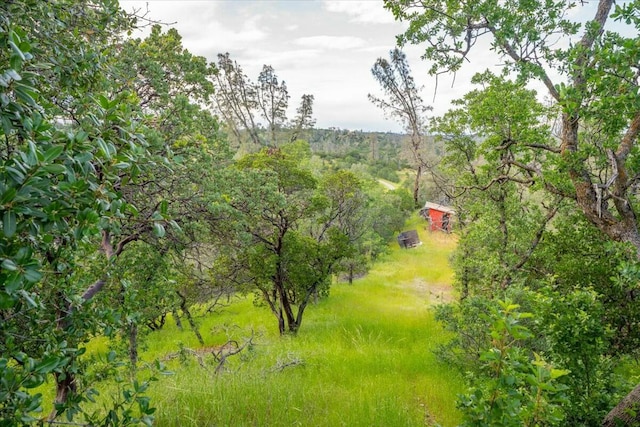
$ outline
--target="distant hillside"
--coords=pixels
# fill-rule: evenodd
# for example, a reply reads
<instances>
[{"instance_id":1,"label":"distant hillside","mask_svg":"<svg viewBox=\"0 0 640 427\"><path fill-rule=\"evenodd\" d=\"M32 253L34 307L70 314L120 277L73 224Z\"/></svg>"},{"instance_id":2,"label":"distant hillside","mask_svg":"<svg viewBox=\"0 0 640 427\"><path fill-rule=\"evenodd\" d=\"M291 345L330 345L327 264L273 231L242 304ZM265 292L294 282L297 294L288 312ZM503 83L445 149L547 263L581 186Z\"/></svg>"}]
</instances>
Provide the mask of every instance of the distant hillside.
<instances>
[{"instance_id":1,"label":"distant hillside","mask_svg":"<svg viewBox=\"0 0 640 427\"><path fill-rule=\"evenodd\" d=\"M366 161L398 161L403 144L406 139L407 135L395 133L356 131L333 128L327 129L310 129L307 133L308 140L314 153L320 153L335 156L341 156L352 155Z\"/></svg>"},{"instance_id":2,"label":"distant hillside","mask_svg":"<svg viewBox=\"0 0 640 427\"><path fill-rule=\"evenodd\" d=\"M409 136L405 134L389 132L372 132L360 130L352 130L335 128L321 129L305 129L298 135L299 139L307 141L313 154L330 163L337 169L350 169L365 173L376 179L381 178L398 184L401 180L400 171L413 169L410 164L412 155L407 149ZM427 140L425 158L436 159L443 155L443 148L435 145L434 137L426 136ZM292 136L289 129L281 129L278 134L277 140L281 143L290 141ZM243 153L254 151L260 148L249 144L238 150ZM259 128L258 135L262 138L264 130Z\"/></svg>"}]
</instances>

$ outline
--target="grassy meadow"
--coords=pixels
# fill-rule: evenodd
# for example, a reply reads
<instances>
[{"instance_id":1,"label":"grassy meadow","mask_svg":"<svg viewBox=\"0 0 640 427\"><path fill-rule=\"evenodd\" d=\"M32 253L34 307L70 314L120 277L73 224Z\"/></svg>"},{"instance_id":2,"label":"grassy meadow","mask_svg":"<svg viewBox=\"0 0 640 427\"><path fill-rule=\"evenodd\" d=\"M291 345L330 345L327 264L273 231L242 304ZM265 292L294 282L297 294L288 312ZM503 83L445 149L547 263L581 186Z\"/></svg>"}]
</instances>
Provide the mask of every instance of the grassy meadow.
<instances>
[{"instance_id":1,"label":"grassy meadow","mask_svg":"<svg viewBox=\"0 0 640 427\"><path fill-rule=\"evenodd\" d=\"M428 306L451 296L448 285L453 277L446 260L455 243L454 237L420 230L424 244L416 249L400 250L394 243L389 254L375 266L368 276L349 285L340 283L333 286L330 297L308 308L298 336L279 338L275 320L266 308L255 307L250 297L238 300L218 314L202 319L201 330L208 346L221 345L230 336L239 341L256 331L255 345L248 351L228 362L226 372L215 374L213 356L204 354L206 370L202 368L195 357L188 357L186 362L167 362L174 375L164 376L151 388L152 401L157 408L156 423L160 426L286 426L391 426L456 425L460 418L455 408L455 397L462 389L462 382L453 371L436 360L431 349L445 337ZM169 321L165 329L148 337L148 347L142 357L148 361L176 351L180 344L195 349L199 346L188 329L180 331ZM411 227L423 225L416 220Z\"/></svg>"},{"instance_id":2,"label":"grassy meadow","mask_svg":"<svg viewBox=\"0 0 640 427\"><path fill-rule=\"evenodd\" d=\"M447 338L435 320L430 306L452 298L450 287L452 272L448 265L448 257L455 244L455 236L425 231L422 219L414 218L407 227L419 229L423 245L403 251L393 242L390 251L375 265L369 274L351 284L335 283L329 296L308 307L299 335L278 337L276 320L266 307L257 307L250 296L234 300L219 312L198 319L206 348L216 348L231 338L240 341L254 333L254 345L229 359L221 373L215 373L216 362L210 352L200 349L198 358L187 350L182 358L176 356L181 347L199 351L200 346L184 320L184 330L178 329L170 318L164 328L145 337L141 356L142 364L162 359L173 375L161 375L149 391L158 426L427 426L435 425L454 426L460 419L454 401L463 388L462 379L433 355L433 347ZM101 339L90 344L89 353L106 351L107 343ZM142 367L140 377L148 376L149 372ZM113 392L98 386L103 395Z\"/></svg>"}]
</instances>

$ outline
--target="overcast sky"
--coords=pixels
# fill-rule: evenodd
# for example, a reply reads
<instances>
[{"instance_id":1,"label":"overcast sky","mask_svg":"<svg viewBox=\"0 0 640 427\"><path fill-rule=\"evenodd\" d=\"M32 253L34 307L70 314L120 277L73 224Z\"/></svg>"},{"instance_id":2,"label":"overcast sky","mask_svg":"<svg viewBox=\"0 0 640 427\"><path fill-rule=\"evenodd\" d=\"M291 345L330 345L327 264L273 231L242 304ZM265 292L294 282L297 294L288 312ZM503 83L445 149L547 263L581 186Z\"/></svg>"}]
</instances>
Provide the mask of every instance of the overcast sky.
<instances>
[{"instance_id":1,"label":"overcast sky","mask_svg":"<svg viewBox=\"0 0 640 427\"><path fill-rule=\"evenodd\" d=\"M250 79L255 81L264 64L273 66L279 78L286 81L290 96L290 117L294 116L301 94L311 94L315 96L314 113L317 128L339 127L343 129L381 131L401 131L400 126L392 120L386 119L382 111L373 106L366 97L370 93L380 95L380 88L369 71L378 57L388 58L389 51L395 47L395 36L403 31L407 24L394 21L392 14L383 8L382 0L162 0L139 1L119 0L125 11L150 9L149 18L172 24L182 36L184 46L194 54L204 56L214 63L218 53L228 52L241 66ZM423 49L415 45L404 48L415 80L419 86L423 86L422 97L425 103L433 107L432 115L441 115L450 108L450 101L461 97L470 90L469 80L474 73L497 67L499 59L485 53L470 57L471 62L455 76L441 75L438 82L426 72L430 64L420 59ZM587 1L585 9L592 7Z\"/></svg>"},{"instance_id":2,"label":"overcast sky","mask_svg":"<svg viewBox=\"0 0 640 427\"><path fill-rule=\"evenodd\" d=\"M385 118L383 112L372 105L367 98L368 93L379 94L379 88L370 71L378 56L388 58L388 52L395 47L395 36L401 33L406 24L394 21L392 14L383 8L382 0L340 0L277 0L273 1L235 0L203 0L197 1L163 0L139 1L121 0L121 6L128 11L134 9L149 10L151 18L172 24L182 36L184 46L193 53L215 61L218 53L228 53L240 64L247 75L255 82L264 64L273 66L279 78L286 81L291 98L290 107L292 116L302 94L313 94L315 98L314 113L319 128L335 127L354 130L401 131L399 124ZM425 102L434 107L433 114L442 114L448 109L450 100L462 96L468 89L468 74L492 64L477 64L465 74L457 75L452 89L453 78L441 76L434 102L435 79L427 75L428 64L420 59L421 49L416 47L405 48L416 83L424 86L422 94Z\"/></svg>"}]
</instances>

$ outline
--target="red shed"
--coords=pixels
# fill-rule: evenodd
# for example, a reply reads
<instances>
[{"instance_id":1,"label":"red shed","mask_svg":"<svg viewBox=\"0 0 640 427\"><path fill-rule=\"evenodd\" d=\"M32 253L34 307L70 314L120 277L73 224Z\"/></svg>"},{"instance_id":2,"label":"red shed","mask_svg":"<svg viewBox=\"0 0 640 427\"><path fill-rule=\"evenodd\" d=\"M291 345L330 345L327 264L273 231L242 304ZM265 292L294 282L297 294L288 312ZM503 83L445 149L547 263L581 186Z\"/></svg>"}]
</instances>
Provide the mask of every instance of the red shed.
<instances>
[{"instance_id":1,"label":"red shed","mask_svg":"<svg viewBox=\"0 0 640 427\"><path fill-rule=\"evenodd\" d=\"M424 218L429 221L429 230L431 231L442 230L440 231L450 232L452 228L452 218L455 213L455 211L449 207L441 205L435 203L427 202L422 210L420 210L420 215Z\"/></svg>"}]
</instances>

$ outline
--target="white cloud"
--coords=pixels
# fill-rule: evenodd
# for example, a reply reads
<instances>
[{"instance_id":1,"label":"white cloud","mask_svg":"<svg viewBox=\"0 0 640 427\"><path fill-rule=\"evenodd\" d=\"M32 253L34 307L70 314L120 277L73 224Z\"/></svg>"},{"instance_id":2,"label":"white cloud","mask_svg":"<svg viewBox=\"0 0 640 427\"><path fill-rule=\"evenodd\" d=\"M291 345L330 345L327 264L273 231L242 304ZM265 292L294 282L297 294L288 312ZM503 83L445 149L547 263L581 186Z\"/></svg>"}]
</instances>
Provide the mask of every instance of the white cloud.
<instances>
[{"instance_id":1,"label":"white cloud","mask_svg":"<svg viewBox=\"0 0 640 427\"><path fill-rule=\"evenodd\" d=\"M353 22L367 23L384 24L394 23L395 21L392 13L384 8L383 0L353 0L349 1L333 0L325 0L324 5L325 9L330 12L341 13L347 14Z\"/></svg>"},{"instance_id":2,"label":"white cloud","mask_svg":"<svg viewBox=\"0 0 640 427\"><path fill-rule=\"evenodd\" d=\"M365 40L358 37L348 36L328 36L317 36L303 37L296 39L294 43L297 45L309 48L332 49L337 49L342 50L358 48L365 45Z\"/></svg>"},{"instance_id":3,"label":"white cloud","mask_svg":"<svg viewBox=\"0 0 640 427\"><path fill-rule=\"evenodd\" d=\"M308 64L316 64L317 58L321 56L321 51L314 49L272 50L262 48L250 48L244 50L237 55L232 54L233 59L237 60L247 72L251 78L256 78L265 63L274 67L278 75L283 79L287 80L287 72L308 66Z\"/></svg>"},{"instance_id":4,"label":"white cloud","mask_svg":"<svg viewBox=\"0 0 640 427\"><path fill-rule=\"evenodd\" d=\"M215 46L224 51L233 50L240 47L245 47L264 40L270 35L260 27L260 15L248 18L240 28L231 28L218 21L211 21L205 25L204 32L203 29L196 30L199 42L204 42L210 46Z\"/></svg>"}]
</instances>

